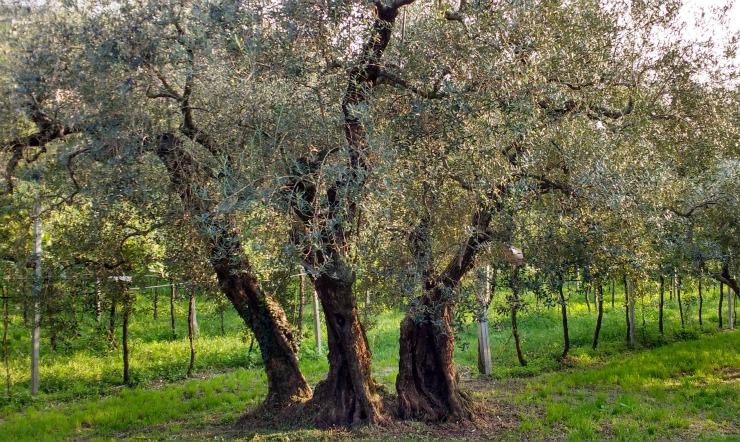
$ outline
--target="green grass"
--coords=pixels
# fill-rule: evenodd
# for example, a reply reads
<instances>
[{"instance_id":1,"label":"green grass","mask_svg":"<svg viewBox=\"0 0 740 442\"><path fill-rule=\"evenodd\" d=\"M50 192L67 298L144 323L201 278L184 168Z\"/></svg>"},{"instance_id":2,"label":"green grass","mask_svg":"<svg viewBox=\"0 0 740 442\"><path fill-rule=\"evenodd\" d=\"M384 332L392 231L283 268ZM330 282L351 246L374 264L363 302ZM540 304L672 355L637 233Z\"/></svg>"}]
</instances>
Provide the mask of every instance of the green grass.
<instances>
[{"instance_id":1,"label":"green grass","mask_svg":"<svg viewBox=\"0 0 740 442\"><path fill-rule=\"evenodd\" d=\"M527 385L523 392L513 397L524 413L523 426L542 436L565 435L571 440L583 440L612 438L620 440L671 439L695 440L699 439L716 440L733 437L740 439L740 333L736 331L707 337L692 341L676 343L649 351L635 352L590 369L574 369L540 375Z\"/></svg>"},{"instance_id":2,"label":"green grass","mask_svg":"<svg viewBox=\"0 0 740 442\"><path fill-rule=\"evenodd\" d=\"M530 303L521 314L519 327L529 365L518 367L507 316L492 312L490 318L494 379L475 395L484 400L491 397L506 400L520 417L516 431L499 435L505 438L613 439L617 440L723 438L738 438L738 382L740 333L716 333L716 293L707 294L704 328L698 326L695 307L686 313L686 327L681 328L676 303L667 303L664 337L657 332L656 299L644 301L645 328L642 324L642 306L638 303L638 349L627 349L624 334L624 311L618 301L613 309L608 294L599 350L590 350L596 312L589 313L584 302L570 301L571 357L564 363L558 359L563 345L559 309L539 305L527 294ZM211 303L200 302L196 379L184 380L190 350L184 335L186 302L177 303L177 339L171 336L167 306L160 305L160 319L152 321L150 304L141 298L131 322L131 354L134 388L121 387L121 349L110 350L94 320L87 318L80 337L65 349L51 353L45 340L42 347L42 392L36 399L28 395L29 340L18 311L12 318L11 341L12 400L0 395L0 440L55 440L81 437L106 439L139 436L155 438L172 433L195 439L206 438L209 427L217 434L230 434L227 429L247 408L256 406L265 395L266 381L257 349L248 355L250 337L236 314L229 308L225 320L226 335L221 336L218 314ZM397 372L399 312L384 312L375 316L368 337L374 356L374 374L392 393ZM327 372L326 356L317 353L313 337L311 310L306 308L304 340L300 353L301 367L311 383L317 383ZM476 377L476 326L470 323L459 331L455 358L465 378ZM311 430L276 432L275 438L329 437L333 434ZM492 305L502 305L505 294L498 292ZM514 381L513 388L496 388ZM692 295L683 295L691 303Z\"/></svg>"}]
</instances>

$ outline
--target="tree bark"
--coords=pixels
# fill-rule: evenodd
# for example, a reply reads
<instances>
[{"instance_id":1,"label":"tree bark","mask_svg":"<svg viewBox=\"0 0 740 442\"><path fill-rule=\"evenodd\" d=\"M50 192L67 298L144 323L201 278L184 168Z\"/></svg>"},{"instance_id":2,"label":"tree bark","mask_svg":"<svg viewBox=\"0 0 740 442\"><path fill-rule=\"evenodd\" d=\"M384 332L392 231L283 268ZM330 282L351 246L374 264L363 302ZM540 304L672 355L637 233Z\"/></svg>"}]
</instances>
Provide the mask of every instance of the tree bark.
<instances>
[{"instance_id":1,"label":"tree bark","mask_svg":"<svg viewBox=\"0 0 740 442\"><path fill-rule=\"evenodd\" d=\"M459 389L459 376L453 361L454 343L453 331L451 326L452 314L451 305L444 303L436 308L432 304L432 299L442 299L445 288L441 287L422 298L422 304L428 312L420 320L416 320L410 315L406 315L401 324L399 374L396 381L398 395L400 418L405 419L418 419L428 421L444 421L470 418L469 397Z\"/></svg>"},{"instance_id":2,"label":"tree bark","mask_svg":"<svg viewBox=\"0 0 740 442\"><path fill-rule=\"evenodd\" d=\"M662 336L664 333L664 325L663 321L664 315L664 292L665 280L663 275L661 273L660 278L660 282L659 305L659 331Z\"/></svg>"},{"instance_id":3,"label":"tree bark","mask_svg":"<svg viewBox=\"0 0 740 442\"><path fill-rule=\"evenodd\" d=\"M595 302L598 309L598 313L596 325L594 335L592 347L595 351L597 349L600 331L601 329L603 317L603 289L600 281L597 281L595 296Z\"/></svg>"},{"instance_id":4,"label":"tree bark","mask_svg":"<svg viewBox=\"0 0 740 442\"><path fill-rule=\"evenodd\" d=\"M301 401L311 397L311 390L299 368L296 354L297 350L284 310L272 297L262 291L240 241L238 232L230 217L222 215L216 217L210 216L215 205L213 201L203 199L192 190L192 185L207 179L207 175L182 145L179 139L171 133L160 136L156 152L169 172L171 183L180 196L186 210L198 218L206 219L199 227L203 236L211 242L211 250L208 258L217 276L220 289L231 302L240 316L254 333L259 345L268 380L268 394L264 406L281 407L296 401Z\"/></svg>"},{"instance_id":5,"label":"tree bark","mask_svg":"<svg viewBox=\"0 0 740 442\"><path fill-rule=\"evenodd\" d=\"M231 234L218 237L210 259L218 278L220 289L233 304L240 316L252 330L259 345L268 380L268 394L264 405L283 406L296 400L302 401L311 397L311 390L299 368L296 354L297 350L288 321L282 308L270 295L262 292L238 240Z\"/></svg>"},{"instance_id":6,"label":"tree bark","mask_svg":"<svg viewBox=\"0 0 740 442\"><path fill-rule=\"evenodd\" d=\"M488 229L491 219L491 212L483 210L475 213L471 225L471 233L461 245L441 274L435 276L432 260L432 249L428 218L424 217L411 237L412 252L417 262L418 273L423 283L422 296L414 302L401 323L399 369L396 384L398 396L399 416L403 419L416 419L426 421L452 421L471 418L470 399L459 387L459 377L453 361L454 337L452 326L454 298L462 277L473 267L477 253L492 238Z\"/></svg>"},{"instance_id":7,"label":"tree bark","mask_svg":"<svg viewBox=\"0 0 740 442\"><path fill-rule=\"evenodd\" d=\"M378 386L372 377L371 363L372 355L363 326L360 321L356 301L353 292L354 275L349 267L340 263L334 270L319 276L315 281L315 287L324 312L327 331L329 370L327 377L316 386L314 400L320 407L319 424L349 426L368 423L372 424L385 420Z\"/></svg>"},{"instance_id":8,"label":"tree bark","mask_svg":"<svg viewBox=\"0 0 740 442\"><path fill-rule=\"evenodd\" d=\"M190 349L190 359L187 371L187 377L192 377L195 363L196 352L195 345L195 304L196 300L195 295L195 291L191 289L189 298L188 319L188 337Z\"/></svg>"},{"instance_id":9,"label":"tree bark","mask_svg":"<svg viewBox=\"0 0 740 442\"><path fill-rule=\"evenodd\" d=\"M320 408L319 423L326 425L354 425L368 423L373 424L385 420L377 387L371 376L371 355L363 327L359 319L353 288L355 275L349 264L347 236L340 218L356 219L359 196L370 164L368 134L358 110L367 104L373 88L381 76L381 59L391 39L394 22L400 8L414 0L395 0L391 2L374 2L376 15L367 40L364 44L357 64L348 71L347 85L342 101L345 137L348 149L349 166L346 172L326 189L326 204L313 205L317 191L315 184L304 178L304 174L311 174L321 164L322 160L311 162L310 170L297 173L300 178L291 187L291 206L296 216L300 219L305 230L312 229L314 225L320 225L321 247L304 247L304 266L311 274L325 314L330 368L327 378L317 386L313 402ZM303 247L299 232L293 231L293 241ZM320 213L314 214L314 207L319 207Z\"/></svg>"}]
</instances>

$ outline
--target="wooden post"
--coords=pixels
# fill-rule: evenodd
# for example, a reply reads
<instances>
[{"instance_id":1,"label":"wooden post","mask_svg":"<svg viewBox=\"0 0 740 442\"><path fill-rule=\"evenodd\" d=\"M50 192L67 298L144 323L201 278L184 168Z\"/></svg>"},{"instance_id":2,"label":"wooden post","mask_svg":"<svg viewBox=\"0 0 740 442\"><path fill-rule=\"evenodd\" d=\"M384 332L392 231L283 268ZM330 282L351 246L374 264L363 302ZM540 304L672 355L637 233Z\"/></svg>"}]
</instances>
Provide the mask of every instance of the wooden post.
<instances>
[{"instance_id":1,"label":"wooden post","mask_svg":"<svg viewBox=\"0 0 740 442\"><path fill-rule=\"evenodd\" d=\"M702 314L703 304L702 282L702 276L700 275L698 283L699 308L699 312L698 314L699 318L699 322L700 328L703 328Z\"/></svg>"},{"instance_id":2,"label":"wooden post","mask_svg":"<svg viewBox=\"0 0 740 442\"><path fill-rule=\"evenodd\" d=\"M302 341L303 335L304 310L305 306L305 275L302 271L299 276L300 280L299 283L298 317L297 321L298 335L298 344L300 345Z\"/></svg>"},{"instance_id":3,"label":"wooden post","mask_svg":"<svg viewBox=\"0 0 740 442\"><path fill-rule=\"evenodd\" d=\"M190 360L187 372L187 377L191 377L193 372L195 361L196 352L195 351L195 329L196 325L195 320L196 303L195 292L195 288L191 288L189 300L188 319L188 336L190 348Z\"/></svg>"},{"instance_id":4,"label":"wooden post","mask_svg":"<svg viewBox=\"0 0 740 442\"><path fill-rule=\"evenodd\" d=\"M724 284L720 281L719 288L719 296L718 317L718 326L721 330L723 327L723 310L724 288Z\"/></svg>"},{"instance_id":5,"label":"wooden post","mask_svg":"<svg viewBox=\"0 0 740 442\"><path fill-rule=\"evenodd\" d=\"M153 296L153 320L157 321L158 317L158 295L159 289L158 287L154 287L152 288ZM151 285L155 286L159 285L155 278L155 282Z\"/></svg>"},{"instance_id":6,"label":"wooden post","mask_svg":"<svg viewBox=\"0 0 740 442\"><path fill-rule=\"evenodd\" d=\"M175 309L175 302L176 290L174 282L170 279L170 309L171 329L173 338L176 338Z\"/></svg>"},{"instance_id":7,"label":"wooden post","mask_svg":"<svg viewBox=\"0 0 740 442\"><path fill-rule=\"evenodd\" d=\"M34 209L34 241L33 252L35 264L32 295L33 301L32 351L31 395L35 397L38 393L40 380L39 375L40 326L40 300L42 280L42 241L41 210L40 195L37 189L36 193Z\"/></svg>"},{"instance_id":8,"label":"wooden post","mask_svg":"<svg viewBox=\"0 0 740 442\"><path fill-rule=\"evenodd\" d=\"M633 286L633 290L630 291L630 296L628 297L629 313L629 341L631 348L636 346L635 308L635 291Z\"/></svg>"},{"instance_id":9,"label":"wooden post","mask_svg":"<svg viewBox=\"0 0 740 442\"><path fill-rule=\"evenodd\" d=\"M664 275L660 274L660 282L659 305L659 331L662 336L664 333L664 323L663 319L664 315L664 298L665 280Z\"/></svg>"},{"instance_id":10,"label":"wooden post","mask_svg":"<svg viewBox=\"0 0 740 442\"><path fill-rule=\"evenodd\" d=\"M95 318L96 322L100 322L101 318L102 310L101 297L102 293L101 286L101 282L99 277L96 277L95 282Z\"/></svg>"},{"instance_id":11,"label":"wooden post","mask_svg":"<svg viewBox=\"0 0 740 442\"><path fill-rule=\"evenodd\" d=\"M482 374L489 375L492 373L492 365L489 341L488 316L488 308L491 300L490 271L490 265L478 269L478 298L480 310L477 323L478 325L478 366L479 370Z\"/></svg>"},{"instance_id":12,"label":"wooden post","mask_svg":"<svg viewBox=\"0 0 740 442\"><path fill-rule=\"evenodd\" d=\"M727 295L727 319L728 329L733 330L734 328L734 323L733 306L734 296L733 289L728 286Z\"/></svg>"},{"instance_id":13,"label":"wooden post","mask_svg":"<svg viewBox=\"0 0 740 442\"><path fill-rule=\"evenodd\" d=\"M9 321L9 297L7 293L7 290L3 285L3 289L1 293L3 301L3 356L6 375L6 394L9 400L11 397L11 393L10 386L11 382L9 363L9 349L7 335L8 335Z\"/></svg>"},{"instance_id":14,"label":"wooden post","mask_svg":"<svg viewBox=\"0 0 740 442\"><path fill-rule=\"evenodd\" d=\"M131 303L128 299L124 301L122 328L122 342L123 364L123 382L126 386L131 384L130 376L128 336L129 326L129 316L131 308Z\"/></svg>"},{"instance_id":15,"label":"wooden post","mask_svg":"<svg viewBox=\"0 0 740 442\"><path fill-rule=\"evenodd\" d=\"M680 276L679 274L676 278L676 298L679 308L680 317L682 329L685 325L683 307L681 300L681 287L682 281Z\"/></svg>"},{"instance_id":16,"label":"wooden post","mask_svg":"<svg viewBox=\"0 0 740 442\"><path fill-rule=\"evenodd\" d=\"M319 301L317 293L314 288L313 297L313 306L314 324L315 332L316 348L318 353L322 353L321 329L320 312Z\"/></svg>"}]
</instances>

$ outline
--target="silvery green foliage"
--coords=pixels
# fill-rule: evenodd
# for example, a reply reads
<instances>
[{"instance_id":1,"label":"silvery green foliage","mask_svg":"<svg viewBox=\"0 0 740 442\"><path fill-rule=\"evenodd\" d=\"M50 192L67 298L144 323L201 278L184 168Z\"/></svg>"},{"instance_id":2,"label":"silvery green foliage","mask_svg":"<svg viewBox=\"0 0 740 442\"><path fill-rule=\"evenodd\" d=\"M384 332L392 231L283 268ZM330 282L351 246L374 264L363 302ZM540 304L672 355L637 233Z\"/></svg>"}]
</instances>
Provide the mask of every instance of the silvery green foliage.
<instances>
[{"instance_id":1,"label":"silvery green foliage","mask_svg":"<svg viewBox=\"0 0 740 442\"><path fill-rule=\"evenodd\" d=\"M351 173L340 107L349 71L354 67L373 18L373 8L358 2L309 2L196 1L173 4L143 0L115 2L48 2L13 18L8 35L13 50L2 74L3 109L27 110L30 99L61 124L79 127L83 132L56 147L60 170L54 185L69 189L67 163L111 201L126 199L156 219L181 208L166 188L165 171L153 153L158 135L168 132L178 133L202 176L192 190L210 209L196 220L214 238L220 219L234 219L241 228L232 239L243 241L262 272L287 274L306 253L323 252L325 231L343 230L358 283L388 294L388 303L396 303L399 295L413 300L420 294L425 266L439 274L471 231L471 218L476 211L494 212L489 228L495 245L480 255L495 260L500 244L522 243L532 263L544 271L562 271L587 262L597 273L624 267L655 267L660 259L651 244L679 236L675 218L666 216L666 206L684 210L721 191L731 197L699 214L704 227L693 230L701 249L726 256L737 247L716 248L732 231L722 214L737 212L737 96L721 86L737 72L717 62L717 53L678 38L654 39L655 33L677 36L678 0L655 5L642 2L470 2L461 21L442 19L445 2L422 1L404 9L381 65L385 71L368 102L352 109L367 129L371 167L341 187L336 209L326 200L326 189ZM429 252L420 263L409 249L409 237L425 216L429 221ZM319 196L311 201L296 198L295 181L308 178ZM33 124L2 121L3 139L11 139ZM296 229L294 210L314 212L310 221ZM307 177L301 161L318 159L318 167ZM84 154L69 160L78 149L86 149ZM335 209L334 217L320 216Z\"/></svg>"}]
</instances>

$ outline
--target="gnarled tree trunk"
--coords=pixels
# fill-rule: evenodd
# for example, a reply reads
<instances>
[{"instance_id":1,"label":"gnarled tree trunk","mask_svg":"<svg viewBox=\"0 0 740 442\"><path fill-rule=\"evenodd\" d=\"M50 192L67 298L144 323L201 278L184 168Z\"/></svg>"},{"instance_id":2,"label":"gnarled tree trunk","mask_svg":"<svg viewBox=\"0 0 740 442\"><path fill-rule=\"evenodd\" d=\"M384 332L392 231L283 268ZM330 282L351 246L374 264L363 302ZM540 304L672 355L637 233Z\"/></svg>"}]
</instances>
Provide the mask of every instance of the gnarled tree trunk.
<instances>
[{"instance_id":1,"label":"gnarled tree trunk","mask_svg":"<svg viewBox=\"0 0 740 442\"><path fill-rule=\"evenodd\" d=\"M325 315L328 347L329 372L326 378L317 385L313 401L320 407L318 424L323 425L337 425L348 426L377 423L385 419L378 386L372 377L371 368L372 356L365 333L360 321L356 301L353 292L354 275L349 267L339 264L336 272L327 272L315 279L315 287Z\"/></svg>"},{"instance_id":2,"label":"gnarled tree trunk","mask_svg":"<svg viewBox=\"0 0 740 442\"><path fill-rule=\"evenodd\" d=\"M191 187L207 177L173 134L164 134L160 138L156 153L168 170L173 187L177 190L187 211L206 220L207 225L199 226L212 244L209 260L216 273L221 290L231 302L240 316L254 333L259 344L268 380L268 393L265 404L275 407L285 405L293 401L311 398L312 392L299 368L296 353L297 349L285 313L277 301L262 291L260 287L231 220L225 216L213 217L211 213L213 202L204 200L192 191Z\"/></svg>"},{"instance_id":3,"label":"gnarled tree trunk","mask_svg":"<svg viewBox=\"0 0 740 442\"><path fill-rule=\"evenodd\" d=\"M441 285L427 290L420 300L420 306L417 310L422 314L418 317L410 310L401 323L399 372L396 382L400 417L404 419L418 419L428 421L441 421L467 419L471 417L469 409L469 398L458 388L459 377L453 361L454 345L454 336L451 324L453 313L451 304L443 300L450 297L450 291L455 289Z\"/></svg>"},{"instance_id":4,"label":"gnarled tree trunk","mask_svg":"<svg viewBox=\"0 0 740 442\"><path fill-rule=\"evenodd\" d=\"M471 418L469 399L459 388L457 371L453 362L454 336L451 324L453 317L454 296L462 278L473 266L477 253L491 238L488 228L492 215L490 211L484 210L475 213L472 222L472 232L462 244L440 276L434 277L429 219L423 218L416 230L411 236L412 251L417 262L418 271L424 282L422 296L406 314L401 324L399 371L396 382L400 418L430 421L447 421Z\"/></svg>"}]
</instances>

